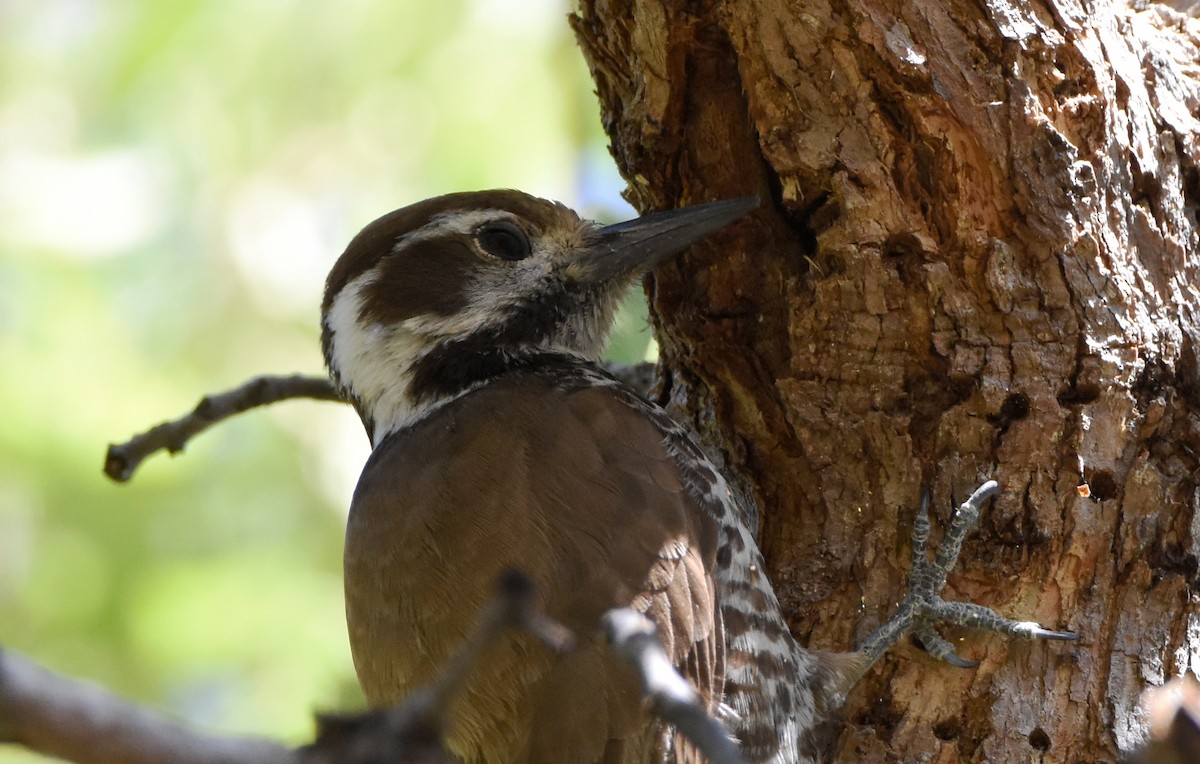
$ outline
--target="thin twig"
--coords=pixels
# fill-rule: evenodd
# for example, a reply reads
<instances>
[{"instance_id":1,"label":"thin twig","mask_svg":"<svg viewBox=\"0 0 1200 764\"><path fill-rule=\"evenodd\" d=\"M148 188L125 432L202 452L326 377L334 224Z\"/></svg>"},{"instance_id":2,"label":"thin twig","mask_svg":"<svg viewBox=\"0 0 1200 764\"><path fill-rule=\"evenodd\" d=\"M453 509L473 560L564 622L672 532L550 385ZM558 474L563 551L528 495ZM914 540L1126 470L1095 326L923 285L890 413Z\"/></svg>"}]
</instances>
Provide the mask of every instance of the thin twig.
<instances>
[{"instance_id":1,"label":"thin twig","mask_svg":"<svg viewBox=\"0 0 1200 764\"><path fill-rule=\"evenodd\" d=\"M611 610L605 614L603 622L607 637L615 652L637 671L654 714L667 723L671 724L693 744L711 764L744 764L744 759L735 741L722 723L706 711L696 690L675 668L666 654L653 623L644 616L632 610L623 608Z\"/></svg>"},{"instance_id":2,"label":"thin twig","mask_svg":"<svg viewBox=\"0 0 1200 764\"><path fill-rule=\"evenodd\" d=\"M114 481L126 483L146 458L162 450L172 454L182 451L191 439L224 420L251 409L290 399L301 398L339 402L346 402L326 377L265 375L254 378L235 388L218 394L204 396L191 412L177 419L162 423L122 443L109 445L105 459L104 473ZM645 363L627 366L605 363L606 370L643 395L648 394L654 379L654 364Z\"/></svg>"},{"instance_id":3,"label":"thin twig","mask_svg":"<svg viewBox=\"0 0 1200 764\"><path fill-rule=\"evenodd\" d=\"M126 442L109 446L104 465L104 473L115 481L126 482L145 458L163 449L174 455L182 450L192 438L219 422L250 409L294 398L306 398L330 401L343 401L327 378L301 375L281 376L264 375L250 380L236 388L219 394L205 396L190 413L180 418L160 424Z\"/></svg>"}]
</instances>

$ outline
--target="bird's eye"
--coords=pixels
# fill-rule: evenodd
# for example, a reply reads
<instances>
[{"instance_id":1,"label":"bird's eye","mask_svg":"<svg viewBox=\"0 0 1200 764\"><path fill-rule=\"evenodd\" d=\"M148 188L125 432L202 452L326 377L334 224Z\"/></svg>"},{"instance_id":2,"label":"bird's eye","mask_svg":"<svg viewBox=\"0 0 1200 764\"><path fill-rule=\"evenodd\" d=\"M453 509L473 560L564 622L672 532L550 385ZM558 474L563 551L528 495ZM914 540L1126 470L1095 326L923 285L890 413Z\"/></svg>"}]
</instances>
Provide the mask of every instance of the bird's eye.
<instances>
[{"instance_id":1,"label":"bird's eye","mask_svg":"<svg viewBox=\"0 0 1200 764\"><path fill-rule=\"evenodd\" d=\"M515 224L505 221L499 221L486 224L477 231L476 238L483 250L494 256L505 260L514 261L525 259L531 255L531 247L528 239L523 231Z\"/></svg>"}]
</instances>

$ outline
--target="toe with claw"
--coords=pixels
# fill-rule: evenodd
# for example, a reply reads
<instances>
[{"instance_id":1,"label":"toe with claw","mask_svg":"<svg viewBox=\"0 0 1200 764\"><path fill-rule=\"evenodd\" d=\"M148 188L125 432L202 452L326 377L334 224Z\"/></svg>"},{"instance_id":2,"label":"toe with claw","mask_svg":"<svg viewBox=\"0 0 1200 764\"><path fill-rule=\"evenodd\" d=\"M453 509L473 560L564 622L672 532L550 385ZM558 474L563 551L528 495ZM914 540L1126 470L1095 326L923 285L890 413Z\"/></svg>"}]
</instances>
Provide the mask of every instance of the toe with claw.
<instances>
[{"instance_id":1,"label":"toe with claw","mask_svg":"<svg viewBox=\"0 0 1200 764\"><path fill-rule=\"evenodd\" d=\"M912 542L913 561L909 577L909 591L895 613L868 637L858 651L862 657L861 670L840 688L836 694L841 696L894 644L908 634L916 636L931 655L955 666L969 668L977 666L978 662L965 659L958 655L951 644L934 631L935 624L946 624L993 631L1008 635L1032 639L1077 640L1075 633L1048 630L1035 623L1010 620L983 606L964 602L947 602L940 597L948 575L957 562L963 542L976 523L982 508L1000 489L996 481L987 481L958 507L932 562L927 554L930 525L928 513L928 493L924 496L913 527Z\"/></svg>"}]
</instances>

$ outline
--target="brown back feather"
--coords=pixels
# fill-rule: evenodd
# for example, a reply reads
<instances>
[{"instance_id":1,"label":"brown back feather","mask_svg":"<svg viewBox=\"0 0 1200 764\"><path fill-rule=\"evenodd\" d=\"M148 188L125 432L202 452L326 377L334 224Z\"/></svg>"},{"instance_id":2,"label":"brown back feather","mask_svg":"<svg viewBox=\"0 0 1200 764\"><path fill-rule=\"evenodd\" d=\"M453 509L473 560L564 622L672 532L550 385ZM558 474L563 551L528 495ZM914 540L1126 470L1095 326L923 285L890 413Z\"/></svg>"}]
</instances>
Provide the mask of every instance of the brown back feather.
<instances>
[{"instance_id":1,"label":"brown back feather","mask_svg":"<svg viewBox=\"0 0 1200 764\"><path fill-rule=\"evenodd\" d=\"M597 639L600 615L614 607L633 606L656 621L668 653L714 710L723 688L725 647L714 603L713 569L717 544L715 523L697 510L657 427L606 390L592 387L564 393L536 375L510 374L445 406L381 444L368 465L355 496L347 532L346 561L347 610L356 668L371 705L389 704L431 678L465 636L503 568L516 567L534 579L542 607L577 633L583 646L562 659L518 636L497 647L457 708L450 748L469 761L555 762L643 761L662 744L661 730L645 715L634 675L615 660Z\"/></svg>"}]
</instances>

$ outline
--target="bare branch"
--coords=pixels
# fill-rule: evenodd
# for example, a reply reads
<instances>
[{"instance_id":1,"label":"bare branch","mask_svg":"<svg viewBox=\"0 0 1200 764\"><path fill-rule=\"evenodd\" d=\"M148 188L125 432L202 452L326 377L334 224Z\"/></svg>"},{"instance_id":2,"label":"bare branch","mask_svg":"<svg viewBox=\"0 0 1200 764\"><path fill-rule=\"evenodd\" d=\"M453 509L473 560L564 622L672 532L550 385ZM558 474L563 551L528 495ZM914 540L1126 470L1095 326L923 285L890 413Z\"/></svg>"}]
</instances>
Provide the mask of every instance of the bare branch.
<instances>
[{"instance_id":1,"label":"bare branch","mask_svg":"<svg viewBox=\"0 0 1200 764\"><path fill-rule=\"evenodd\" d=\"M0 741L21 744L37 752L85 764L91 763L155 764L168 761L178 764L292 764L299 761L296 755L280 744L261 739L203 735L161 715L124 700L95 685L69 679L50 672L10 652L0 650Z\"/></svg>"},{"instance_id":2,"label":"bare branch","mask_svg":"<svg viewBox=\"0 0 1200 764\"><path fill-rule=\"evenodd\" d=\"M613 650L637 670L654 715L673 725L713 764L744 764L744 759L735 741L721 722L707 712L694 688L673 666L658 638L655 625L644 616L631 609L613 609L604 615L603 624Z\"/></svg>"},{"instance_id":3,"label":"bare branch","mask_svg":"<svg viewBox=\"0 0 1200 764\"><path fill-rule=\"evenodd\" d=\"M523 631L557 651L568 650L574 637L567 629L535 609L532 583L523 575L513 572L502 575L495 596L482 611L478 626L433 683L414 692L394 707L357 714L319 716L317 741L295 751L269 740L202 734L147 709L124 700L97 686L61 677L11 653L0 651L0 743L17 743L38 752L84 764L156 764L167 761L179 764L363 764L385 761L406 764L447 764L454 760L444 749L442 736L450 706L489 649L509 627Z\"/></svg>"},{"instance_id":4,"label":"bare branch","mask_svg":"<svg viewBox=\"0 0 1200 764\"><path fill-rule=\"evenodd\" d=\"M217 394L205 396L190 413L180 418L162 423L120 444L110 444L106 455L104 473L115 482L127 482L146 458L161 450L174 454L182 451L191 439L220 422L244 411L289 399L302 398L338 402L346 402L327 378L302 375L263 375L252 379L236 388ZM647 363L632 365L605 364L605 369L644 396L653 385L655 365Z\"/></svg>"},{"instance_id":5,"label":"bare branch","mask_svg":"<svg viewBox=\"0 0 1200 764\"><path fill-rule=\"evenodd\" d=\"M124 443L109 446L105 460L104 473L115 481L126 482L144 459L161 450L165 450L172 454L181 451L192 438L219 422L250 409L294 398L306 398L331 401L344 401L327 378L300 375L282 376L263 375L250 380L235 389L202 398L193 411L181 418L160 424Z\"/></svg>"}]
</instances>

